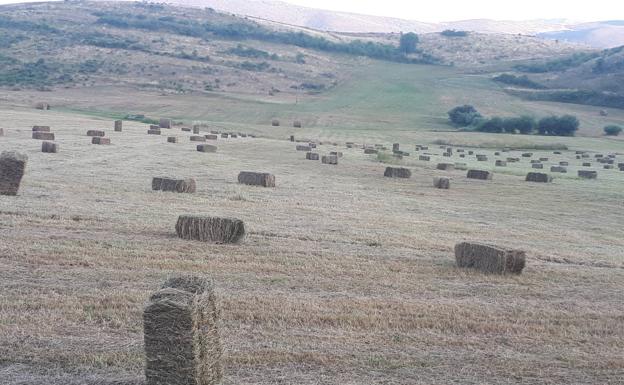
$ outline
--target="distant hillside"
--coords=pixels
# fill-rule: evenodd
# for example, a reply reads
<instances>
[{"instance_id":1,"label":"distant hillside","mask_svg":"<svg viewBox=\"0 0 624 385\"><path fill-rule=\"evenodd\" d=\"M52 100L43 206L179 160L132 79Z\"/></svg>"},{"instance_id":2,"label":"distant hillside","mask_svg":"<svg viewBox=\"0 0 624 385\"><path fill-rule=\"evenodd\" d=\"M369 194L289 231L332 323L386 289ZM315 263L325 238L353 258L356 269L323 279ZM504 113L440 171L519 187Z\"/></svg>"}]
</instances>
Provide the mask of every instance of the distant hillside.
<instances>
[{"instance_id":1,"label":"distant hillside","mask_svg":"<svg viewBox=\"0 0 624 385\"><path fill-rule=\"evenodd\" d=\"M525 74L521 77L525 84L539 85L539 87L523 87L527 88L544 88L539 90L518 89L518 84L512 84L511 93L535 100L546 100L622 108L624 108L624 46L606 50L599 52L593 52L579 53L559 59L543 62L535 62L517 66L516 70ZM514 80L513 75L506 78Z\"/></svg>"},{"instance_id":2,"label":"distant hillside","mask_svg":"<svg viewBox=\"0 0 624 385\"><path fill-rule=\"evenodd\" d=\"M464 30L482 33L536 35L549 39L558 39L600 48L610 48L624 44L624 21L618 21L576 24L563 19L545 19L518 21L480 19L456 21L440 23L428 23L405 19L340 12L304 7L275 0L168 0L167 3L184 6L209 7L226 12L274 21L298 26L326 31L364 33L386 33L409 32L423 33L440 32L444 30Z\"/></svg>"},{"instance_id":3,"label":"distant hillside","mask_svg":"<svg viewBox=\"0 0 624 385\"><path fill-rule=\"evenodd\" d=\"M547 32L540 33L538 36L550 39L556 39L569 42L580 43L602 48L610 48L624 45L624 21L604 21L606 22L587 23L574 26L572 28L561 31Z\"/></svg>"},{"instance_id":4,"label":"distant hillside","mask_svg":"<svg viewBox=\"0 0 624 385\"><path fill-rule=\"evenodd\" d=\"M450 37L435 33L423 35L415 53L406 56L398 50L399 34L338 34L287 26L274 22L251 20L206 9L195 9L137 2L51 2L0 6L0 87L19 88L83 87L97 85L129 86L181 93L194 92L225 92L273 95L280 93L319 93L332 88L349 75L351 65L361 65L362 57L404 63L423 63L473 67L496 65L509 66L511 62L533 58L552 59L579 51L577 46L523 36L469 33L465 36Z\"/></svg>"}]
</instances>

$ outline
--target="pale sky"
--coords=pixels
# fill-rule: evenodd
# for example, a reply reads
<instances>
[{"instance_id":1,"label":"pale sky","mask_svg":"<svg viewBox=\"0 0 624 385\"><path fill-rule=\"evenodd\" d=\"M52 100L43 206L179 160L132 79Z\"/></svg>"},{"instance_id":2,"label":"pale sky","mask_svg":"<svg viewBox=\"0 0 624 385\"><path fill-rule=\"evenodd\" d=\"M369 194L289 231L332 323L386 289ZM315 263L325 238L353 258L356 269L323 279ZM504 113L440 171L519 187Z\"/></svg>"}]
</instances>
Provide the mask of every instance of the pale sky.
<instances>
[{"instance_id":1,"label":"pale sky","mask_svg":"<svg viewBox=\"0 0 624 385\"><path fill-rule=\"evenodd\" d=\"M567 19L577 21L624 20L624 2L620 0L594 0L590 1L568 0L520 0L512 1L498 0L432 0L419 2L406 0L280 0L290 3L315 8L383 16L388 16L426 22L435 22L485 18L499 20ZM42 0L0 0L0 4L6 4Z\"/></svg>"},{"instance_id":2,"label":"pale sky","mask_svg":"<svg viewBox=\"0 0 624 385\"><path fill-rule=\"evenodd\" d=\"M620 0L594 0L590 1L568 0L525 0L517 1L467 0L463 1L449 0L412 1L406 0L281 0L294 4L317 8L382 16L389 16L427 22L436 22L484 18L500 20L562 19L568 19L577 21L624 20L624 2Z\"/></svg>"}]
</instances>

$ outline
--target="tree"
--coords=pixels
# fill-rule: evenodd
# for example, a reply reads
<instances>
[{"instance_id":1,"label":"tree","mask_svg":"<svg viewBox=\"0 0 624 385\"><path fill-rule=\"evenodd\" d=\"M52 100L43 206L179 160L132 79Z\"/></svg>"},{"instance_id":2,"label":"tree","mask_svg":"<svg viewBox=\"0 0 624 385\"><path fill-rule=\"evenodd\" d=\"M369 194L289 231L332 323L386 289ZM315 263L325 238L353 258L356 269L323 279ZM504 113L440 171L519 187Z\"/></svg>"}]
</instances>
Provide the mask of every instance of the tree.
<instances>
[{"instance_id":1,"label":"tree","mask_svg":"<svg viewBox=\"0 0 624 385\"><path fill-rule=\"evenodd\" d=\"M498 117L494 117L487 120L482 121L477 128L478 131L492 133L502 133L504 129L504 122L502 118Z\"/></svg>"},{"instance_id":2,"label":"tree","mask_svg":"<svg viewBox=\"0 0 624 385\"><path fill-rule=\"evenodd\" d=\"M579 127L579 121L575 116L569 115L564 115L560 117L552 116L541 119L538 124L537 128L540 135L567 136L573 136Z\"/></svg>"},{"instance_id":3,"label":"tree","mask_svg":"<svg viewBox=\"0 0 624 385\"><path fill-rule=\"evenodd\" d=\"M458 106L454 108L448 112L449 118L452 123L458 126L463 127L468 126L475 123L483 117L473 106L469 105L464 105L462 106Z\"/></svg>"},{"instance_id":4,"label":"tree","mask_svg":"<svg viewBox=\"0 0 624 385\"><path fill-rule=\"evenodd\" d=\"M416 47L419 41L418 35L412 32L408 33L402 34L400 38L400 43L399 50L404 53L408 54L416 52Z\"/></svg>"},{"instance_id":5,"label":"tree","mask_svg":"<svg viewBox=\"0 0 624 385\"><path fill-rule=\"evenodd\" d=\"M514 133L518 132L525 135L530 134L533 132L536 126L536 122L534 118L530 116L524 116L509 118L504 119L503 128L506 133Z\"/></svg>"},{"instance_id":6,"label":"tree","mask_svg":"<svg viewBox=\"0 0 624 385\"><path fill-rule=\"evenodd\" d=\"M612 136L616 136L620 134L623 130L623 128L619 126L615 125L607 125L609 126L605 126L603 130L604 130L606 136L607 135Z\"/></svg>"}]
</instances>

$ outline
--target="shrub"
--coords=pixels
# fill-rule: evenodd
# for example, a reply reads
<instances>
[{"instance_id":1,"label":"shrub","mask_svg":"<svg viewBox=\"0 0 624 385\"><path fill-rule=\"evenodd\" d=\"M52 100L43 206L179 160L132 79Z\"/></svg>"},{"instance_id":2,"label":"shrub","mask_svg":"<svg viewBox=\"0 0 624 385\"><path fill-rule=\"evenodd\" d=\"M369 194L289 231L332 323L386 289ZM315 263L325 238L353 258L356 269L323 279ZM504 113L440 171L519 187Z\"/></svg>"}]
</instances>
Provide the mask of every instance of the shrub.
<instances>
[{"instance_id":1,"label":"shrub","mask_svg":"<svg viewBox=\"0 0 624 385\"><path fill-rule=\"evenodd\" d=\"M525 75L521 76L517 76L510 74L502 74L493 78L494 81L506 84L535 89L544 89L547 88L538 83L531 80Z\"/></svg>"},{"instance_id":2,"label":"shrub","mask_svg":"<svg viewBox=\"0 0 624 385\"><path fill-rule=\"evenodd\" d=\"M623 130L623 128L619 126L615 125L607 125L609 126L605 126L603 130L604 130L605 135L614 136L616 136L620 134Z\"/></svg>"},{"instance_id":3,"label":"shrub","mask_svg":"<svg viewBox=\"0 0 624 385\"><path fill-rule=\"evenodd\" d=\"M458 106L449 111L448 113L450 121L454 124L461 127L465 127L471 125L475 123L483 117L473 106L469 105L464 105L462 106Z\"/></svg>"},{"instance_id":4,"label":"shrub","mask_svg":"<svg viewBox=\"0 0 624 385\"><path fill-rule=\"evenodd\" d=\"M441 32L440 35L448 37L464 37L468 35L468 32L466 31L450 30L445 30Z\"/></svg>"},{"instance_id":5,"label":"shrub","mask_svg":"<svg viewBox=\"0 0 624 385\"><path fill-rule=\"evenodd\" d=\"M575 116L569 115L564 115L560 117L554 116L547 117L540 120L537 126L538 132L541 135L564 136L573 136L579 127L579 121Z\"/></svg>"}]
</instances>

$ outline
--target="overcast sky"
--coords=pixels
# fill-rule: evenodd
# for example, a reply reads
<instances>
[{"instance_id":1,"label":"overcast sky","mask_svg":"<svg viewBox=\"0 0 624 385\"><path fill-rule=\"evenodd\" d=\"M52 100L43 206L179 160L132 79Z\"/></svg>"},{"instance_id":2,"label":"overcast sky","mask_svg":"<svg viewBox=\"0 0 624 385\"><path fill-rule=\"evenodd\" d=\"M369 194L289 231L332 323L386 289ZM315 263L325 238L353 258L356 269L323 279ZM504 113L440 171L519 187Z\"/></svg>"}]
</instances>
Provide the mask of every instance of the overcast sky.
<instances>
[{"instance_id":1,"label":"overcast sky","mask_svg":"<svg viewBox=\"0 0 624 385\"><path fill-rule=\"evenodd\" d=\"M406 0L281 0L291 3L316 8L383 16L389 16L420 21L431 22L450 21L481 18L504 20L559 19L567 19L576 21L624 20L624 2L620 0L595 0L589 1L567 0L523 0L519 1L491 0L436 0L419 2ZM0 4L14 3L39 0L0 0Z\"/></svg>"},{"instance_id":2,"label":"overcast sky","mask_svg":"<svg viewBox=\"0 0 624 385\"><path fill-rule=\"evenodd\" d=\"M405 0L282 0L291 3L310 7L383 16L390 16L414 20L430 22L448 21L481 18L504 20L559 19L567 19L581 21L614 20L624 20L624 3L620 0L599 0L587 1L565 0L533 0L511 1L500 0L496 1L488 0L437 0L420 2Z\"/></svg>"}]
</instances>

